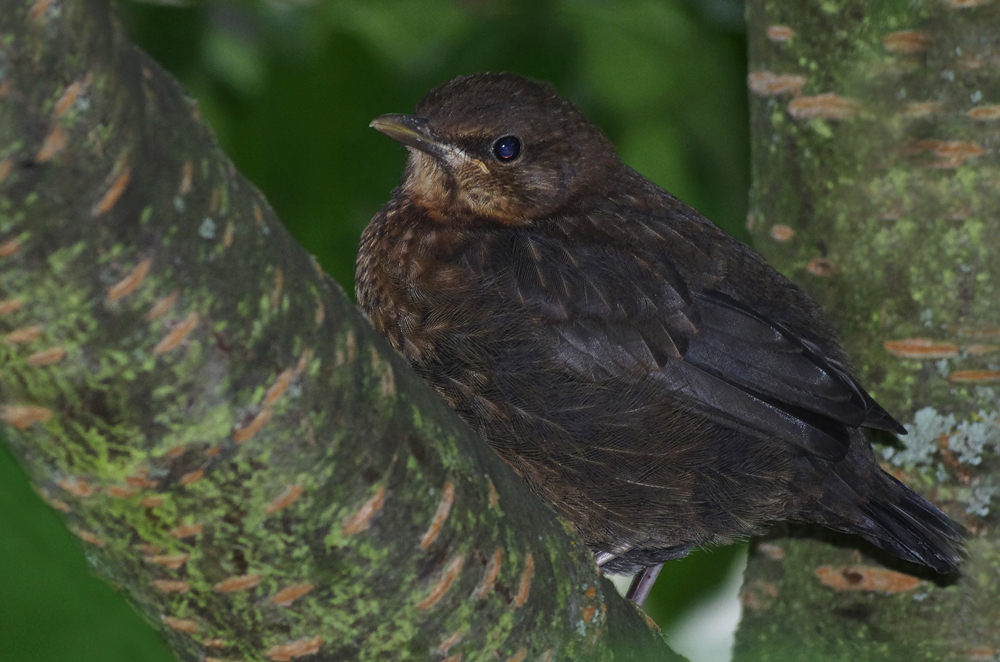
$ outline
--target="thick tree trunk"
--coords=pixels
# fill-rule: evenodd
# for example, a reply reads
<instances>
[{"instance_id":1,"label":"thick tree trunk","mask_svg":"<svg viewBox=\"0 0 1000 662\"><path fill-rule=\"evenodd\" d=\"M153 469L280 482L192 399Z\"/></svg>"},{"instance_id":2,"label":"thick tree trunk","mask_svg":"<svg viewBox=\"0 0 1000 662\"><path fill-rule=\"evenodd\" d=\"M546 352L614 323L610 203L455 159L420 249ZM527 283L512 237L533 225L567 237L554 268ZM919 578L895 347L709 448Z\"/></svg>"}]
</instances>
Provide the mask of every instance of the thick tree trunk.
<instances>
[{"instance_id":1,"label":"thick tree trunk","mask_svg":"<svg viewBox=\"0 0 1000 662\"><path fill-rule=\"evenodd\" d=\"M784 537L760 545L751 560L743 592L745 611L736 646L737 660L898 660L993 659L1000 646L1000 603L992 497L998 492L998 382L1000 378L1000 19L1000 3L951 0L916 2L753 2L749 11L754 187L748 219L758 247L777 266L820 299L836 323L868 389L911 430L899 447L885 450L886 466L969 528L969 558L960 577L941 582L888 571L869 556L812 541Z\"/></svg>"},{"instance_id":2,"label":"thick tree trunk","mask_svg":"<svg viewBox=\"0 0 1000 662\"><path fill-rule=\"evenodd\" d=\"M99 574L116 585L160 631L181 659L280 660L546 660L673 659L640 615L598 576L590 553L378 338L343 293L290 238L259 193L233 169L177 83L123 37L103 3L2 0L0 7L0 347L0 412L6 440L47 502L63 513Z\"/></svg>"}]
</instances>

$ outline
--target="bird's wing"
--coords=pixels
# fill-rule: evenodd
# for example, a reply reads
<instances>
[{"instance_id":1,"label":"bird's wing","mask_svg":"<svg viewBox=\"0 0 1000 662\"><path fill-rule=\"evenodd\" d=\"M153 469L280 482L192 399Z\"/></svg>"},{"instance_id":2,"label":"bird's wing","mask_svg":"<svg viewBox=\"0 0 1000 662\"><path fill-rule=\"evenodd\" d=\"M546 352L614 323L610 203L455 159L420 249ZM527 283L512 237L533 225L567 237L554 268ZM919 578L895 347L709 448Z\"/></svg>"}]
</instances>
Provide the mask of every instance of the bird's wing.
<instances>
[{"instance_id":1,"label":"bird's wing","mask_svg":"<svg viewBox=\"0 0 1000 662\"><path fill-rule=\"evenodd\" d=\"M591 256L581 249L575 253L576 264L547 262L550 268L539 267L537 277L523 267L518 278L522 301L543 302L533 307L543 323L540 327L555 350L557 361L576 377L598 382L625 377L637 381L649 381L675 404L694 410L720 424L783 440L825 459L841 459L846 453L852 427L867 426L898 430L898 424L884 412L837 361L796 332L716 289L690 290L678 272L665 263L650 265L632 254L601 255L602 248ZM546 251L537 245L531 248L536 258ZM614 271L600 265L614 264Z\"/></svg>"}]
</instances>

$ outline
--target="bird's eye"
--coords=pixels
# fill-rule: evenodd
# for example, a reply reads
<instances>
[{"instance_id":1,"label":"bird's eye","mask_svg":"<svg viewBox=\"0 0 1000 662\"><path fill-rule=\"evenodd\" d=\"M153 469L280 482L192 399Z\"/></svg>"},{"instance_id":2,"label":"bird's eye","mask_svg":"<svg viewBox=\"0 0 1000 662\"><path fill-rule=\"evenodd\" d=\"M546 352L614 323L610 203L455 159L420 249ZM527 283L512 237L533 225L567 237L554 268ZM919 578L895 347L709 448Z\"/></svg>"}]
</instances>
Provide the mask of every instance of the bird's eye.
<instances>
[{"instance_id":1,"label":"bird's eye","mask_svg":"<svg viewBox=\"0 0 1000 662\"><path fill-rule=\"evenodd\" d=\"M515 160L519 156L521 149L521 142L516 136L505 136L500 138L494 143L493 152L497 159L504 162L509 162Z\"/></svg>"}]
</instances>

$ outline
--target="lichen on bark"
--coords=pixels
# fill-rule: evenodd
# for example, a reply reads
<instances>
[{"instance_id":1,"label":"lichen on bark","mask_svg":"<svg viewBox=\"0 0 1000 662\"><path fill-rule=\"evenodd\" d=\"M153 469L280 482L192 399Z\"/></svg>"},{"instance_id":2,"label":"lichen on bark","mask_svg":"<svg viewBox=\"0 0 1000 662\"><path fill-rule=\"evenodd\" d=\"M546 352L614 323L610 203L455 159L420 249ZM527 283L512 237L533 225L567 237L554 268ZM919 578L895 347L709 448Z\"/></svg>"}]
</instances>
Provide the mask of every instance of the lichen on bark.
<instances>
[{"instance_id":1,"label":"lichen on bark","mask_svg":"<svg viewBox=\"0 0 1000 662\"><path fill-rule=\"evenodd\" d=\"M881 447L886 468L930 498L969 529L969 558L959 578L941 581L929 576L903 592L859 591L850 583L879 565L856 552L791 538L777 539L752 557L744 590L745 613L737 644L737 659L814 660L976 659L1000 649L1000 598L995 591L996 544L989 502L998 487L1000 332L997 250L1000 246L999 133L1000 122L1000 8L995 3L932 1L869 3L845 0L819 3L750 2L749 8L750 74L754 183L748 220L758 248L783 271L819 299L839 330L866 388L910 430L897 446Z\"/></svg>"}]
</instances>

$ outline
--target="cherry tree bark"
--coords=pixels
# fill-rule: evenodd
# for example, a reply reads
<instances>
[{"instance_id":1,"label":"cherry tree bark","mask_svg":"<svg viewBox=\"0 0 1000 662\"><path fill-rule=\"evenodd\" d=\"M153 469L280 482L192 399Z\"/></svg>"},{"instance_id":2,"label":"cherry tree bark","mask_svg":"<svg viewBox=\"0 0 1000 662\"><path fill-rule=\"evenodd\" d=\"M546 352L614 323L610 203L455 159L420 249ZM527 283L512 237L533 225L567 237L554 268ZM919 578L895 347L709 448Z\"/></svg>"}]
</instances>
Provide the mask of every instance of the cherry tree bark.
<instances>
[{"instance_id":1,"label":"cherry tree bark","mask_svg":"<svg viewBox=\"0 0 1000 662\"><path fill-rule=\"evenodd\" d=\"M1000 646L995 497L1000 487L998 468L1000 378L1000 3L954 0L876 3L857 1L802 3L752 0L749 7L750 75L754 182L748 221L758 247L769 260L820 300L837 325L867 387L910 431L897 446L884 447L885 466L969 528L968 558L960 577L937 578L855 550L851 540L842 549L812 540L776 537L757 546L743 588L744 616L736 643L737 660L992 660Z\"/></svg>"}]
</instances>

